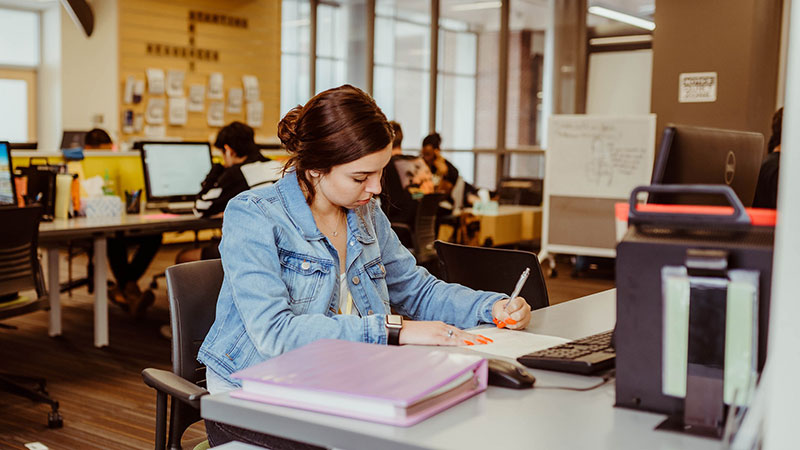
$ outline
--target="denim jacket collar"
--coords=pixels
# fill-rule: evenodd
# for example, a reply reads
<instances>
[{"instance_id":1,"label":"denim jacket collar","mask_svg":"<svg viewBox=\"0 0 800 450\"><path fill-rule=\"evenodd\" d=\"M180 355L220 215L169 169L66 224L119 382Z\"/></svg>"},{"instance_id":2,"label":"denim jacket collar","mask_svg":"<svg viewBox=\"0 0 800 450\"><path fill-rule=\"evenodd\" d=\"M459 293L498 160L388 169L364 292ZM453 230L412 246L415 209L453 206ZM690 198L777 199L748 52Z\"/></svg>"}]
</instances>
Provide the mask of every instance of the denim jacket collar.
<instances>
[{"instance_id":1,"label":"denim jacket collar","mask_svg":"<svg viewBox=\"0 0 800 450\"><path fill-rule=\"evenodd\" d=\"M325 237L318 228L300 185L295 170L292 169L286 172L284 177L275 184L280 195L281 201L290 219L307 240L319 240ZM365 221L365 215L373 205L371 203L353 210L347 209L347 221L350 232L362 243L372 243L375 239L368 230Z\"/></svg>"}]
</instances>

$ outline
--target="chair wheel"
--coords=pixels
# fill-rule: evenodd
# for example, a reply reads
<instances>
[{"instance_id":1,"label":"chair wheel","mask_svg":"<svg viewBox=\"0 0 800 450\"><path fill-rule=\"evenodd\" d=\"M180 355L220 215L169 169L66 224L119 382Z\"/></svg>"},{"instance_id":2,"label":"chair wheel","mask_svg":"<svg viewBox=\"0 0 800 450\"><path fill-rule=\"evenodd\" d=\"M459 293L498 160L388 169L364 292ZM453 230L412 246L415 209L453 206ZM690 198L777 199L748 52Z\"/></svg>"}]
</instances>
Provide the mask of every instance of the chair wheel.
<instances>
[{"instance_id":1,"label":"chair wheel","mask_svg":"<svg viewBox=\"0 0 800 450\"><path fill-rule=\"evenodd\" d=\"M63 419L59 412L49 412L48 415L48 428L63 428Z\"/></svg>"},{"instance_id":2,"label":"chair wheel","mask_svg":"<svg viewBox=\"0 0 800 450\"><path fill-rule=\"evenodd\" d=\"M156 280L152 280L150 284L150 288L152 289L156 289L158 288L158 284Z\"/></svg>"},{"instance_id":3,"label":"chair wheel","mask_svg":"<svg viewBox=\"0 0 800 450\"><path fill-rule=\"evenodd\" d=\"M550 270L550 274L549 277L552 278L557 278L558 274L558 272L556 268L554 268Z\"/></svg>"}]
</instances>

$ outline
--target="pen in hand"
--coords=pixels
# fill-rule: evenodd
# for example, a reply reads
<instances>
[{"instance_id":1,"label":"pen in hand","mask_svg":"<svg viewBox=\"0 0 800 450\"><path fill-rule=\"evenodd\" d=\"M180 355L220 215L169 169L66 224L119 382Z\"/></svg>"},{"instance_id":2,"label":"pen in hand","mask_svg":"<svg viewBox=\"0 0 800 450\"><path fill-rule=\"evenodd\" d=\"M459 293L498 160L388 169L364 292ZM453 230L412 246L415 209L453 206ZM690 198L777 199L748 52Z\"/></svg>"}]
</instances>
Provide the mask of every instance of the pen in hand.
<instances>
[{"instance_id":1,"label":"pen in hand","mask_svg":"<svg viewBox=\"0 0 800 450\"><path fill-rule=\"evenodd\" d=\"M521 275L510 297L505 305L504 304L503 310L506 311L508 306L519 294L524 286L527 279L530 273L530 268L526 268ZM507 324L505 321L501 322L496 319L492 319L498 328L504 328ZM512 324L516 322L512 322Z\"/></svg>"}]
</instances>

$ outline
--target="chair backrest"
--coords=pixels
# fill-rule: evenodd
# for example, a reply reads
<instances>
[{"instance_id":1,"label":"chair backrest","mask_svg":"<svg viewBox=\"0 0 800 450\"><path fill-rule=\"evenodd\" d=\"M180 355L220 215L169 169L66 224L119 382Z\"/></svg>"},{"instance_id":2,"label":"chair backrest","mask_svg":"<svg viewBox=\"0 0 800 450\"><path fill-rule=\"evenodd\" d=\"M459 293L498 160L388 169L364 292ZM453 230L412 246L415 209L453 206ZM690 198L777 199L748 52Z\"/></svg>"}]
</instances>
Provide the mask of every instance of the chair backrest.
<instances>
[{"instance_id":1,"label":"chair backrest","mask_svg":"<svg viewBox=\"0 0 800 450\"><path fill-rule=\"evenodd\" d=\"M414 248L414 252L418 263L424 262L435 257L435 251L433 244L437 237L436 222L436 217L440 202L445 198L445 194L429 194L424 196L419 200L413 236Z\"/></svg>"},{"instance_id":2,"label":"chair backrest","mask_svg":"<svg viewBox=\"0 0 800 450\"><path fill-rule=\"evenodd\" d=\"M216 304L223 279L223 270L220 258L186 263L169 267L165 272L168 290L172 335L172 353L173 371L176 375L201 386L205 387L205 367L197 361L197 354L202 343L215 318ZM201 419L199 411L191 406L179 401L172 401L170 411L170 427L168 449L180 448L181 438L188 427Z\"/></svg>"},{"instance_id":3,"label":"chair backrest","mask_svg":"<svg viewBox=\"0 0 800 450\"><path fill-rule=\"evenodd\" d=\"M205 380L205 369L196 359L200 347L215 318L216 303L223 279L223 271L220 258L181 264L169 267L166 271L172 333L172 356L174 373L197 384Z\"/></svg>"},{"instance_id":4,"label":"chair backrest","mask_svg":"<svg viewBox=\"0 0 800 450\"><path fill-rule=\"evenodd\" d=\"M16 297L17 292L35 289L37 296L36 302L31 301L25 304L25 309L14 308L4 309L0 314L0 319L26 313L36 309L45 301L45 289L37 255L38 230L42 209L39 205L26 207L0 207L0 222L4 225L0 235L0 299L8 300Z\"/></svg>"},{"instance_id":5,"label":"chair backrest","mask_svg":"<svg viewBox=\"0 0 800 450\"><path fill-rule=\"evenodd\" d=\"M447 282L458 283L473 289L510 294L525 268L529 267L531 272L527 281L520 294L534 310L545 307L549 305L549 297L540 265L536 254L525 251L468 246L438 241L434 244L440 261L442 278Z\"/></svg>"}]
</instances>

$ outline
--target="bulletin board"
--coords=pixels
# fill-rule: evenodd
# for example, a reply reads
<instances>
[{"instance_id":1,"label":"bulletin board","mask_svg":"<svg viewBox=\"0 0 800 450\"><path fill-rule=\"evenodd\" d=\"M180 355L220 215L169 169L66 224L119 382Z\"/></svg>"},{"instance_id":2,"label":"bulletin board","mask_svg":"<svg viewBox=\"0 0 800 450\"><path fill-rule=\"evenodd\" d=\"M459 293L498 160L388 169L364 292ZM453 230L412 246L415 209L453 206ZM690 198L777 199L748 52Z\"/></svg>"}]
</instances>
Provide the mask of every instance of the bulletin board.
<instances>
[{"instance_id":1,"label":"bulletin board","mask_svg":"<svg viewBox=\"0 0 800 450\"><path fill-rule=\"evenodd\" d=\"M556 252L580 255L614 257L616 244L614 203L627 202L633 187L650 184L654 158L656 118L654 114L637 116L554 115L549 121L543 208L542 241L542 257Z\"/></svg>"},{"instance_id":2,"label":"bulletin board","mask_svg":"<svg viewBox=\"0 0 800 450\"><path fill-rule=\"evenodd\" d=\"M221 126L236 120L253 125L258 141L278 141L275 136L280 115L281 0L230 0L223 2L207 0L191 1L126 0L119 3L120 132L123 139L161 138L156 133L163 133L163 137L187 140L212 140ZM148 72L162 73L163 91L159 94L158 85L148 78ZM198 86L202 86L202 96L198 96ZM161 124L157 115L161 104ZM257 85L256 91L252 90L253 80ZM213 117L209 117L210 108L214 111Z\"/></svg>"}]
</instances>

